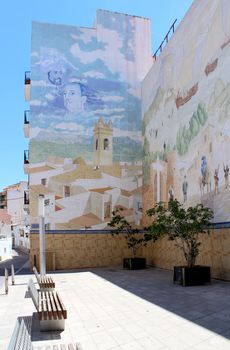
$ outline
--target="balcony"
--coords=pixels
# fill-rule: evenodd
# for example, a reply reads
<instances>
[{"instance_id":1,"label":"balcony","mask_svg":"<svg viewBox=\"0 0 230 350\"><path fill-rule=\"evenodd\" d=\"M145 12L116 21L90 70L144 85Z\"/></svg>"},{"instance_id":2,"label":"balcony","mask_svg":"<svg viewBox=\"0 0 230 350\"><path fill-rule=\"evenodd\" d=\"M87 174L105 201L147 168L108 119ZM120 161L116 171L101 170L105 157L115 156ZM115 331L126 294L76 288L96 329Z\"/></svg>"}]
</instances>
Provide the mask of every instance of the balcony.
<instances>
[{"instance_id":1,"label":"balcony","mask_svg":"<svg viewBox=\"0 0 230 350\"><path fill-rule=\"evenodd\" d=\"M27 190L28 191L24 191L24 207L23 207L26 212L29 213L29 191Z\"/></svg>"},{"instance_id":2,"label":"balcony","mask_svg":"<svg viewBox=\"0 0 230 350\"><path fill-rule=\"evenodd\" d=\"M31 81L30 76L31 72L30 71L26 71L25 74L24 89L25 100L28 101L30 101L30 83Z\"/></svg>"},{"instance_id":3,"label":"balcony","mask_svg":"<svg viewBox=\"0 0 230 350\"><path fill-rule=\"evenodd\" d=\"M29 172L29 152L28 150L24 150L24 170L25 174L28 174Z\"/></svg>"},{"instance_id":4,"label":"balcony","mask_svg":"<svg viewBox=\"0 0 230 350\"><path fill-rule=\"evenodd\" d=\"M1 193L0 191L0 209L3 209L7 208L7 195L6 191L2 191Z\"/></svg>"},{"instance_id":5,"label":"balcony","mask_svg":"<svg viewBox=\"0 0 230 350\"><path fill-rule=\"evenodd\" d=\"M27 111L24 111L24 128L23 126L24 132L24 136L27 138L29 138L30 125L29 124L29 115L30 111L29 110L25 110Z\"/></svg>"}]
</instances>

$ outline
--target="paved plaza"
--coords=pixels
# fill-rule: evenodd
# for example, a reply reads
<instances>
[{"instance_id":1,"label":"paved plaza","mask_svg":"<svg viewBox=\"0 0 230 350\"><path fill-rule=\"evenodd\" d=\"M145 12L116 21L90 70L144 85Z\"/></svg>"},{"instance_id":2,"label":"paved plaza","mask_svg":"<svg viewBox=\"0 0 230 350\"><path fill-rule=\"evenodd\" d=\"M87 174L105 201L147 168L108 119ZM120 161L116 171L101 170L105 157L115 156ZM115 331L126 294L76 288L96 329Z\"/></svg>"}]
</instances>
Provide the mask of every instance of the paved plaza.
<instances>
[{"instance_id":1,"label":"paved plaza","mask_svg":"<svg viewBox=\"0 0 230 350\"><path fill-rule=\"evenodd\" d=\"M129 271L118 268L98 268L94 269L59 272L51 274L56 283L56 288L59 292L67 309L68 316L65 331L44 333L39 332L35 308L27 290L27 282L31 276L35 282L34 276L28 274L18 274L15 279L16 285L9 287L9 294L5 296L2 284L0 291L0 350L6 350L17 319L19 317L31 317L32 323L31 339L35 349L46 349L46 345L77 343L81 345L82 350L145 350L178 350L182 349L205 350L221 350L230 349L230 283L215 280L209 285L194 287L181 287L172 283L172 272L153 268L136 271Z\"/></svg>"}]
</instances>

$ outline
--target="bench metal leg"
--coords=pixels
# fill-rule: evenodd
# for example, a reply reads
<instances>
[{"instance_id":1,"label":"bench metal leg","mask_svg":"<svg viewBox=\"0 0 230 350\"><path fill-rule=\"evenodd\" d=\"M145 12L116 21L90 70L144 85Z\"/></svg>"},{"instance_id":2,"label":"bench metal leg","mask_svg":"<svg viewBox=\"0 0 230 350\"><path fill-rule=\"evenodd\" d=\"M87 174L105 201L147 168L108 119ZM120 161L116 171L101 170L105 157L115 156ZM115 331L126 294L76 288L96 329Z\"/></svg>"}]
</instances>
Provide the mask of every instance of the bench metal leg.
<instances>
[{"instance_id":1,"label":"bench metal leg","mask_svg":"<svg viewBox=\"0 0 230 350\"><path fill-rule=\"evenodd\" d=\"M47 331L64 331L65 327L65 320L63 317L62 319L58 319L54 320L55 319L47 320L40 320L40 331L44 332Z\"/></svg>"}]
</instances>

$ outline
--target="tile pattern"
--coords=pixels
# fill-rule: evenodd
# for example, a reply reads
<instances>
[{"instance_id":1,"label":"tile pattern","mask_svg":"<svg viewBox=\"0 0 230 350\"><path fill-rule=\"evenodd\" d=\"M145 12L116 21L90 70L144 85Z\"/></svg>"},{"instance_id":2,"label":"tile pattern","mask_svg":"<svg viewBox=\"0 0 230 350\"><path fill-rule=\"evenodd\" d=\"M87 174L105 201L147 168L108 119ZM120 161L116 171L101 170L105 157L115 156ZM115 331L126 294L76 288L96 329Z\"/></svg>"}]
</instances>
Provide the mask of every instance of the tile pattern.
<instances>
[{"instance_id":1,"label":"tile pattern","mask_svg":"<svg viewBox=\"0 0 230 350\"><path fill-rule=\"evenodd\" d=\"M72 343L79 343L83 350L144 350L207 350L226 350L230 348L230 282L213 281L211 285L196 287L183 287L172 284L172 272L150 268L145 270L131 271L116 269L97 268L57 273L52 275L58 290L68 310L65 332L39 332L37 318L33 304L30 298L26 297L26 284L31 275L17 275L15 286L10 286L9 295L0 294L0 350L6 349L16 321L18 317L33 315L31 340L35 348Z\"/></svg>"}]
</instances>

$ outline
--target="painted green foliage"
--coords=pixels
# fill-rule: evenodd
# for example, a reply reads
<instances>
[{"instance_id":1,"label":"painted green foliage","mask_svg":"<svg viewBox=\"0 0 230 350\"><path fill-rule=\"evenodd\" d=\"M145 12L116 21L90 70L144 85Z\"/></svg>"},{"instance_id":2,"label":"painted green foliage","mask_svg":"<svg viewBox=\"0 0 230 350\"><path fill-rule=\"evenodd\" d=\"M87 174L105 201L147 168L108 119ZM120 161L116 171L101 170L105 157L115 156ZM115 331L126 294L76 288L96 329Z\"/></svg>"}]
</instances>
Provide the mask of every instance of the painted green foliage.
<instances>
[{"instance_id":1,"label":"painted green foliage","mask_svg":"<svg viewBox=\"0 0 230 350\"><path fill-rule=\"evenodd\" d=\"M189 122L189 125L187 129L185 125L183 128L180 128L177 134L176 141L176 147L179 154L179 155L183 155L188 151L189 145L193 138L198 134L200 129L205 123L208 118L208 115L205 109L205 108L204 104L200 103L199 102L196 113L194 112Z\"/></svg>"}]
</instances>

